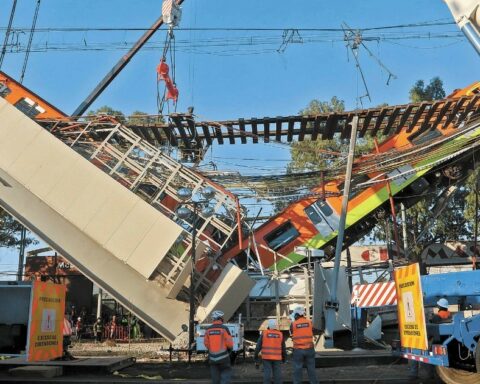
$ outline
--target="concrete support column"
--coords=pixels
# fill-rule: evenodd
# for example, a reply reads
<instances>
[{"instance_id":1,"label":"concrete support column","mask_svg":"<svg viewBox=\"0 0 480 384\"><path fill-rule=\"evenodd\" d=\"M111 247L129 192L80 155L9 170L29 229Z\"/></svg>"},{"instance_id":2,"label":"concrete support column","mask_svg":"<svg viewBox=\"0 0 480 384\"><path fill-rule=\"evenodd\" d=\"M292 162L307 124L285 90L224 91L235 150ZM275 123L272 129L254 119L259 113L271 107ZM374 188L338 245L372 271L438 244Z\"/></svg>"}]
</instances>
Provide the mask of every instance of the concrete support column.
<instances>
[{"instance_id":1,"label":"concrete support column","mask_svg":"<svg viewBox=\"0 0 480 384\"><path fill-rule=\"evenodd\" d=\"M99 318L101 318L101 314L102 300L103 290L99 288L97 300L97 313L96 317Z\"/></svg>"}]
</instances>

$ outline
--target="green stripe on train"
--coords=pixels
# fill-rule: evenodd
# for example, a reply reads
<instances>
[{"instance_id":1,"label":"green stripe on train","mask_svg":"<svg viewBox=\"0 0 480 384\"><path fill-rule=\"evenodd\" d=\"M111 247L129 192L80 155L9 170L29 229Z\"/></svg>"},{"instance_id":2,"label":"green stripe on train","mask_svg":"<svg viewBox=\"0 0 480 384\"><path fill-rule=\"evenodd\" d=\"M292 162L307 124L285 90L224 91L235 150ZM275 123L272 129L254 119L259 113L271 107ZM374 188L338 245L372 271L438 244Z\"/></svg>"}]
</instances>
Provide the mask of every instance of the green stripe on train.
<instances>
[{"instance_id":1,"label":"green stripe on train","mask_svg":"<svg viewBox=\"0 0 480 384\"><path fill-rule=\"evenodd\" d=\"M375 194L366 199L366 201L351 210L347 215L345 228L347 229L387 201L389 197L386 185ZM431 164L445 156L460 149L465 142L470 138L475 137L480 135L480 129L478 128L469 132L469 136L462 135L453 139L452 143L448 142L443 145L439 148L447 151L438 154L417 163L414 168ZM302 246L318 249L337 236L337 231L333 231L329 236L325 237L319 234L302 244ZM284 270L298 263L306 257L292 252L285 257L288 259L282 259L276 263L277 270ZM416 172L415 175L400 185L396 185L395 183L391 183L392 195L395 195L416 180L433 168L433 165ZM275 264L270 267L271 271L275 269Z\"/></svg>"}]
</instances>

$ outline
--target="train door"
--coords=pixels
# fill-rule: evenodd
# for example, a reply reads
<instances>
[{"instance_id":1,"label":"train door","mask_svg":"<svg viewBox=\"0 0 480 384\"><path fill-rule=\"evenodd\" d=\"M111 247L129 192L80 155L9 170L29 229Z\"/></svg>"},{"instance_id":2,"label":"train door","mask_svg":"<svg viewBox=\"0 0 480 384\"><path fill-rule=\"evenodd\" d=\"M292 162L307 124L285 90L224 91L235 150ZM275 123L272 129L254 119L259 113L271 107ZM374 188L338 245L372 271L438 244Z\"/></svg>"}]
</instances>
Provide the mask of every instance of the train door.
<instances>
[{"instance_id":1,"label":"train door","mask_svg":"<svg viewBox=\"0 0 480 384\"><path fill-rule=\"evenodd\" d=\"M340 218L334 209L329 205L328 201L318 200L309 206L310 207L305 208L305 212L309 218L315 226L318 231L323 237L327 237L333 232L338 231Z\"/></svg>"}]
</instances>

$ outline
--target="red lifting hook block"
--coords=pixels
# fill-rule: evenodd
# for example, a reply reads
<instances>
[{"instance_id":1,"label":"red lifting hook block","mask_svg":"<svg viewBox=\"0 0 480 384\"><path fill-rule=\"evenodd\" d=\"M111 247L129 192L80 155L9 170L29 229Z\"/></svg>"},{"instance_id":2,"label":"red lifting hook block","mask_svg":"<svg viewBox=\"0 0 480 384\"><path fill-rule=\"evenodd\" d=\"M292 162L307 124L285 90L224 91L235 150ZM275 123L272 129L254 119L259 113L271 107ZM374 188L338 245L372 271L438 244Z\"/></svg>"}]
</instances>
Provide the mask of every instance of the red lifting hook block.
<instances>
[{"instance_id":1,"label":"red lifting hook block","mask_svg":"<svg viewBox=\"0 0 480 384\"><path fill-rule=\"evenodd\" d=\"M169 71L169 66L162 60L158 66L157 65L158 81L162 80L164 81L166 85L167 91L166 99L171 99L176 103L178 98L179 92L175 85L174 84L168 73Z\"/></svg>"}]
</instances>

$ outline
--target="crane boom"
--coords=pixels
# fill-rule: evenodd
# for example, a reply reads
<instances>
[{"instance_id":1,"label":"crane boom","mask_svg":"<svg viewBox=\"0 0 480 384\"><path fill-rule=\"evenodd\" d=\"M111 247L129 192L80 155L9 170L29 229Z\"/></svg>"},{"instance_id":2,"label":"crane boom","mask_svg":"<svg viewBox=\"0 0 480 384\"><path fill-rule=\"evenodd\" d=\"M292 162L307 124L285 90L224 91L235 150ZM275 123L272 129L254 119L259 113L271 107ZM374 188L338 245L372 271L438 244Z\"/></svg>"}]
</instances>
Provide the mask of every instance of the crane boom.
<instances>
[{"instance_id":1,"label":"crane boom","mask_svg":"<svg viewBox=\"0 0 480 384\"><path fill-rule=\"evenodd\" d=\"M146 31L129 51L128 53L124 55L93 90L89 95L76 109L71 116L82 116L90 106L100 95L124 68L134 56L155 33L164 23L163 16L162 14L159 19ZM183 0L177 0L175 4L180 5L185 1Z\"/></svg>"}]
</instances>

